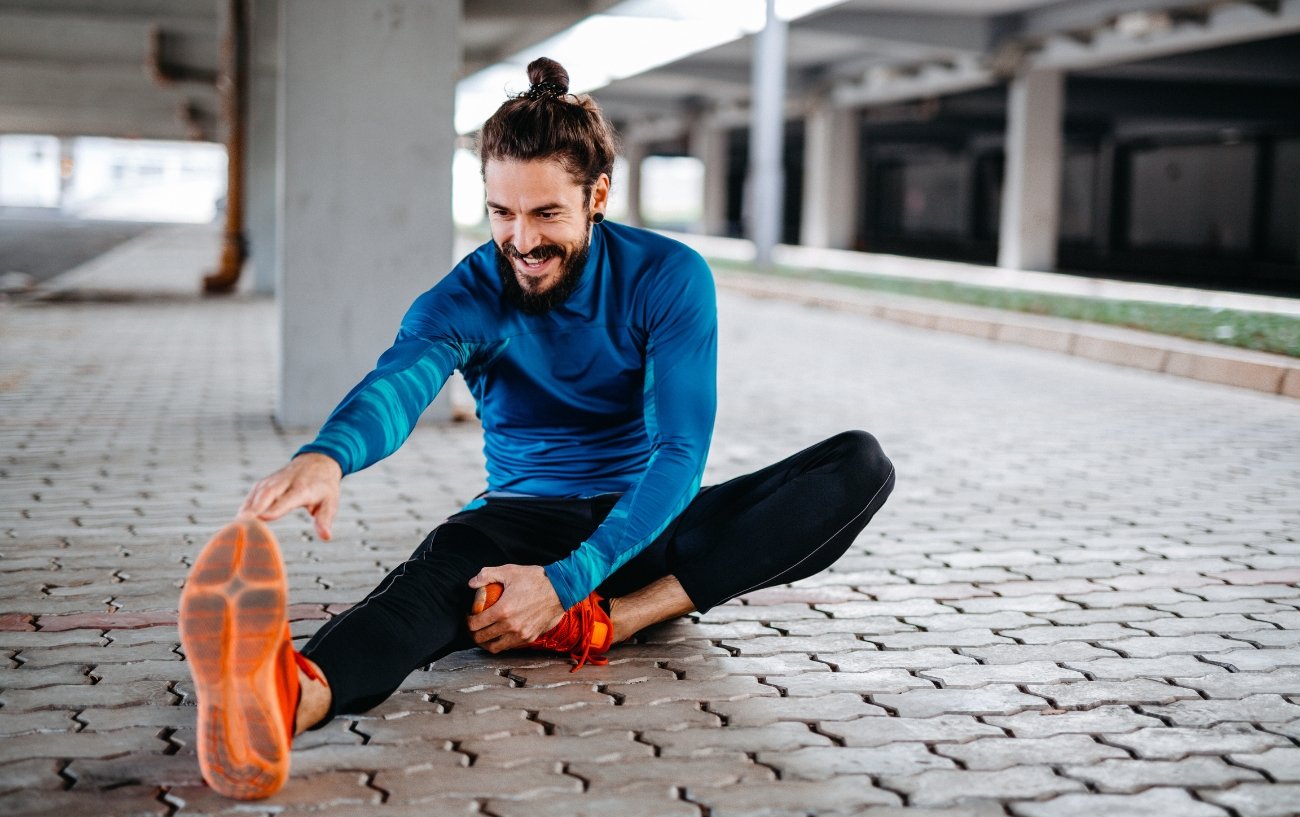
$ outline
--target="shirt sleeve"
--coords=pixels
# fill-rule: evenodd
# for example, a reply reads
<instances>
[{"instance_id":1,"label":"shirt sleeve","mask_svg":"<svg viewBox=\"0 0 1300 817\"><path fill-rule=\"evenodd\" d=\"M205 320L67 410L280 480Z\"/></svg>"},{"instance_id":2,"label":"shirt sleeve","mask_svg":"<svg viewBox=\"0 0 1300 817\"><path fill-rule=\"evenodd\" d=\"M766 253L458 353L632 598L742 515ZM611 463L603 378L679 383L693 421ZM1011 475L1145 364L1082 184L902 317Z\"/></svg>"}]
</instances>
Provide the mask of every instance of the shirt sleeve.
<instances>
[{"instance_id":1,"label":"shirt sleeve","mask_svg":"<svg viewBox=\"0 0 1300 817\"><path fill-rule=\"evenodd\" d=\"M422 306L428 297L427 293L408 312L393 344L379 359L374 369L346 395L330 415L312 442L302 447L295 455L310 452L322 453L336 460L345 475L362 470L395 452L409 436L423 412L436 396L454 369L464 367L469 355L468 346L455 340L430 338L427 333L428 316Z\"/></svg>"},{"instance_id":2,"label":"shirt sleeve","mask_svg":"<svg viewBox=\"0 0 1300 817\"><path fill-rule=\"evenodd\" d=\"M604 521L571 555L544 568L565 609L584 599L608 576L650 544L681 513L698 492L716 415L717 328L715 291L711 272L701 257L692 252L672 259L678 266L673 275L659 269L647 306L644 399L645 426L652 446L648 464L638 480L626 491Z\"/></svg>"}]
</instances>

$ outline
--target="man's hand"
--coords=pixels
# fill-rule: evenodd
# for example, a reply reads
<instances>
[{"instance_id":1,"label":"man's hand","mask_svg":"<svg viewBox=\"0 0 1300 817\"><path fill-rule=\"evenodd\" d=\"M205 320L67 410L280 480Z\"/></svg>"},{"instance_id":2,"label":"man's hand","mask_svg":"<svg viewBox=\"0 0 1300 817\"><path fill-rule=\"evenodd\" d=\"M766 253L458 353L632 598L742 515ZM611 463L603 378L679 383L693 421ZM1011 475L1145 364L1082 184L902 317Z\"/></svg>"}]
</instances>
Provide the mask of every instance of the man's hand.
<instances>
[{"instance_id":1,"label":"man's hand","mask_svg":"<svg viewBox=\"0 0 1300 817\"><path fill-rule=\"evenodd\" d=\"M477 589L493 582L500 582L505 587L498 601L486 610L468 618L468 625L477 644L493 653L527 645L559 622L564 610L543 568L539 566L505 565L485 568L468 583L471 588Z\"/></svg>"},{"instance_id":2,"label":"man's hand","mask_svg":"<svg viewBox=\"0 0 1300 817\"><path fill-rule=\"evenodd\" d=\"M277 519L297 508L306 508L313 517L317 534L324 540L331 539L330 526L339 506L342 469L334 459L322 454L311 452L297 456L282 468L255 484L239 509L239 515L252 515L266 521Z\"/></svg>"}]
</instances>

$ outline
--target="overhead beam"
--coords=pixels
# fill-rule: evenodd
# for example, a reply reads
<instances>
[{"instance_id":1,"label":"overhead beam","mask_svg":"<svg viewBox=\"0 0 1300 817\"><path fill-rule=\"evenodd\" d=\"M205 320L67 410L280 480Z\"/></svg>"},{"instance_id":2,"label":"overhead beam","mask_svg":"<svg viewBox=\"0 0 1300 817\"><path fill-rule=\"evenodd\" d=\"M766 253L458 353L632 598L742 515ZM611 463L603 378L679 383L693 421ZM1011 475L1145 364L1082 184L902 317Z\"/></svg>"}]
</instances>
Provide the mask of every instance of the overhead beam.
<instances>
[{"instance_id":1,"label":"overhead beam","mask_svg":"<svg viewBox=\"0 0 1300 817\"><path fill-rule=\"evenodd\" d=\"M794 25L796 31L821 33L853 37L863 42L864 49L902 54L931 53L937 50L949 52L980 53L991 47L995 30L991 20L965 15L865 12L836 8L822 14L800 19Z\"/></svg>"}]
</instances>

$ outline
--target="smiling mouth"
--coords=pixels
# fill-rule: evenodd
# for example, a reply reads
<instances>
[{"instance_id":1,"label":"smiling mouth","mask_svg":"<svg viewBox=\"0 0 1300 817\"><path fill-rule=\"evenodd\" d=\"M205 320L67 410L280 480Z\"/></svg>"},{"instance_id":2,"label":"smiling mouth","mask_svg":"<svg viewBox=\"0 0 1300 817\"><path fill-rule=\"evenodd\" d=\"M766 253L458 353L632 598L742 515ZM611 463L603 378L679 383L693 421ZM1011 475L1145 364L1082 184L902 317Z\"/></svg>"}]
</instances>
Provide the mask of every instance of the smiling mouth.
<instances>
[{"instance_id":1,"label":"smiling mouth","mask_svg":"<svg viewBox=\"0 0 1300 817\"><path fill-rule=\"evenodd\" d=\"M515 256L515 260L523 273L530 275L537 275L547 268L552 258L535 259L531 259L525 256Z\"/></svg>"}]
</instances>

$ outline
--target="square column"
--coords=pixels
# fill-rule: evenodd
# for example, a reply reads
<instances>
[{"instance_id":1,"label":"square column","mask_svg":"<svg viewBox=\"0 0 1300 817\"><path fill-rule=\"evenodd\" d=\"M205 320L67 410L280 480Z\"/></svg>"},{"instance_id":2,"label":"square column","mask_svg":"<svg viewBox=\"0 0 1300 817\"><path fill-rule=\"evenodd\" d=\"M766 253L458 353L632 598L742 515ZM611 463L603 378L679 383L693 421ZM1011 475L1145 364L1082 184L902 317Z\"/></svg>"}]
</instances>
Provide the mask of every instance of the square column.
<instances>
[{"instance_id":1,"label":"square column","mask_svg":"<svg viewBox=\"0 0 1300 817\"><path fill-rule=\"evenodd\" d=\"M859 167L859 127L856 109L842 109L823 104L808 115L805 126L804 182L800 235L800 244L811 247L849 249L855 245L857 223Z\"/></svg>"},{"instance_id":2,"label":"square column","mask_svg":"<svg viewBox=\"0 0 1300 817\"><path fill-rule=\"evenodd\" d=\"M247 230L254 291L261 294L273 294L278 275L277 268L279 233L277 202L277 100L279 41L279 0L252 0L250 11L250 64L245 183L247 194Z\"/></svg>"},{"instance_id":3,"label":"square column","mask_svg":"<svg viewBox=\"0 0 1300 817\"><path fill-rule=\"evenodd\" d=\"M1050 271L1055 269L1060 218L1063 145L1064 76L1061 72L1042 70L1019 75L1012 80L1009 90L1005 172L1000 224L998 265L1005 268Z\"/></svg>"},{"instance_id":4,"label":"square column","mask_svg":"<svg viewBox=\"0 0 1300 817\"><path fill-rule=\"evenodd\" d=\"M726 236L727 178L729 166L728 135L725 129L709 126L706 122L698 121L693 125L688 137L690 154L702 163L704 170L701 217L694 230L702 235Z\"/></svg>"},{"instance_id":5,"label":"square column","mask_svg":"<svg viewBox=\"0 0 1300 817\"><path fill-rule=\"evenodd\" d=\"M757 264L762 268L771 268L773 251L781 236L784 187L783 156L785 91L788 23L776 14L776 0L767 0L766 26L755 35L752 70L751 125L747 199L750 235L755 245Z\"/></svg>"},{"instance_id":6,"label":"square column","mask_svg":"<svg viewBox=\"0 0 1300 817\"><path fill-rule=\"evenodd\" d=\"M391 343L403 314L415 297L445 276L451 266L453 247L452 182L454 87L460 64L460 4L428 0L283 0L281 7L279 170L281 219L278 301L280 320L280 421L289 427L318 425Z\"/></svg>"}]
</instances>

